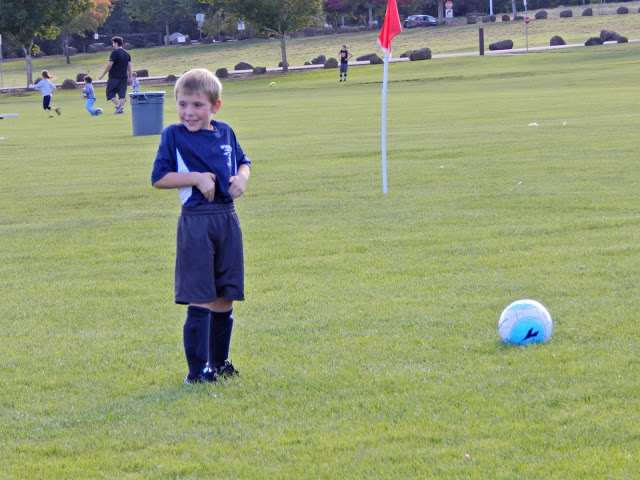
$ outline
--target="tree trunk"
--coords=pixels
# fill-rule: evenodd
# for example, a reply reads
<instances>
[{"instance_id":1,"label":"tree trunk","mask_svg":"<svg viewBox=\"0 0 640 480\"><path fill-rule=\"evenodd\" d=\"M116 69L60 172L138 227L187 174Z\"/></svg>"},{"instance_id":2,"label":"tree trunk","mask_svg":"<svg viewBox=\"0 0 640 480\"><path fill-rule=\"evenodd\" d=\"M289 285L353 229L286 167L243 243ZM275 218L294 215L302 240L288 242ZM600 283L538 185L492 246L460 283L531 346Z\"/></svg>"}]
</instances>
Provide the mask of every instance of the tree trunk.
<instances>
[{"instance_id":1,"label":"tree trunk","mask_svg":"<svg viewBox=\"0 0 640 480\"><path fill-rule=\"evenodd\" d=\"M368 7L369 18L368 27L370 29L372 28L373 16L373 8L370 4Z\"/></svg>"},{"instance_id":2,"label":"tree trunk","mask_svg":"<svg viewBox=\"0 0 640 480\"><path fill-rule=\"evenodd\" d=\"M69 47L70 35L66 34L65 33L62 37L63 48L63 52L66 57L66 63L69 65L71 63L70 60Z\"/></svg>"},{"instance_id":3,"label":"tree trunk","mask_svg":"<svg viewBox=\"0 0 640 480\"><path fill-rule=\"evenodd\" d=\"M26 70L27 78L27 85L33 84L32 65L32 61L31 54L33 45L33 41L30 44L21 46L25 55Z\"/></svg>"},{"instance_id":4,"label":"tree trunk","mask_svg":"<svg viewBox=\"0 0 640 480\"><path fill-rule=\"evenodd\" d=\"M165 46L168 46L169 44L169 23L168 19L169 18L165 19L165 29L166 33L165 40ZM516 0L512 0L514 1Z\"/></svg>"},{"instance_id":5,"label":"tree trunk","mask_svg":"<svg viewBox=\"0 0 640 480\"><path fill-rule=\"evenodd\" d=\"M282 32L281 37L281 43L282 65L282 69L283 73L287 73L288 71L288 67L286 51L285 32Z\"/></svg>"},{"instance_id":6,"label":"tree trunk","mask_svg":"<svg viewBox=\"0 0 640 480\"><path fill-rule=\"evenodd\" d=\"M517 11L516 0L511 0L513 13L513 20L516 20L517 15Z\"/></svg>"},{"instance_id":7,"label":"tree trunk","mask_svg":"<svg viewBox=\"0 0 640 480\"><path fill-rule=\"evenodd\" d=\"M444 0L437 0L438 21L438 23L442 23L443 21L443 14L444 4Z\"/></svg>"}]
</instances>

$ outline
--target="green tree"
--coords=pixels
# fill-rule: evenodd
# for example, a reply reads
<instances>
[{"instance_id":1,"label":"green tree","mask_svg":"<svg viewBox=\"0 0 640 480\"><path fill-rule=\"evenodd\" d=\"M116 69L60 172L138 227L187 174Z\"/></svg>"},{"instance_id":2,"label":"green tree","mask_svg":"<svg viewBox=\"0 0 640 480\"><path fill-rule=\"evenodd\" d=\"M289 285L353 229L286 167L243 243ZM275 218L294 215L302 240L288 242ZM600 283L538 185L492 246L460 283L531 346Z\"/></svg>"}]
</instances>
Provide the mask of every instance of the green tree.
<instances>
[{"instance_id":1,"label":"green tree","mask_svg":"<svg viewBox=\"0 0 640 480\"><path fill-rule=\"evenodd\" d=\"M134 20L151 23L159 20L163 22L165 30L165 45L168 45L170 32L170 24L179 19L189 17L193 14L198 13L200 4L212 2L202 2L191 0L127 0L126 9Z\"/></svg>"},{"instance_id":2,"label":"green tree","mask_svg":"<svg viewBox=\"0 0 640 480\"><path fill-rule=\"evenodd\" d=\"M251 23L257 28L276 33L280 38L283 72L287 72L288 68L285 39L286 35L312 24L314 16L321 10L321 0L229 0L226 8Z\"/></svg>"},{"instance_id":3,"label":"green tree","mask_svg":"<svg viewBox=\"0 0 640 480\"><path fill-rule=\"evenodd\" d=\"M336 20L339 19L341 26L345 27L345 15L351 14L353 10L353 2L350 0L323 0L323 8L326 13L331 19L330 23L338 25Z\"/></svg>"},{"instance_id":4,"label":"green tree","mask_svg":"<svg viewBox=\"0 0 640 480\"><path fill-rule=\"evenodd\" d=\"M63 47L63 52L66 57L67 64L70 64L69 42L72 34L82 34L87 30L96 32L98 27L104 23L108 17L111 11L112 5L110 0L89 0L90 6L87 10L70 16L63 24L61 28Z\"/></svg>"},{"instance_id":5,"label":"green tree","mask_svg":"<svg viewBox=\"0 0 640 480\"><path fill-rule=\"evenodd\" d=\"M359 19L370 28L373 27L373 22L377 15L384 16L388 0L323 0L323 5L324 9L331 17L335 18L337 13L340 16L342 25L344 26L344 18L346 14L352 17L361 17L356 13L359 12L364 16ZM412 13L422 13L419 8L418 4L425 3L424 1L410 0L396 0L399 9L415 4ZM435 2L437 0L427 0L427 3L431 1ZM444 2L444 0L438 1Z\"/></svg>"},{"instance_id":6,"label":"green tree","mask_svg":"<svg viewBox=\"0 0 640 480\"><path fill-rule=\"evenodd\" d=\"M81 13L89 8L90 0L0 0L0 32L7 35L18 45L22 48L25 55L27 80L28 85L33 82L32 67L32 54L35 46L35 37L40 36L47 39L55 39L59 35L61 26L72 15Z\"/></svg>"},{"instance_id":7,"label":"green tree","mask_svg":"<svg viewBox=\"0 0 640 480\"><path fill-rule=\"evenodd\" d=\"M231 15L225 15L224 6L224 0L199 0L192 4L193 13L202 13L205 15L205 19L200 31L205 33L205 35L209 35L217 37L218 41L220 38L220 32L223 30L230 31L233 24L237 22L237 18Z\"/></svg>"}]
</instances>

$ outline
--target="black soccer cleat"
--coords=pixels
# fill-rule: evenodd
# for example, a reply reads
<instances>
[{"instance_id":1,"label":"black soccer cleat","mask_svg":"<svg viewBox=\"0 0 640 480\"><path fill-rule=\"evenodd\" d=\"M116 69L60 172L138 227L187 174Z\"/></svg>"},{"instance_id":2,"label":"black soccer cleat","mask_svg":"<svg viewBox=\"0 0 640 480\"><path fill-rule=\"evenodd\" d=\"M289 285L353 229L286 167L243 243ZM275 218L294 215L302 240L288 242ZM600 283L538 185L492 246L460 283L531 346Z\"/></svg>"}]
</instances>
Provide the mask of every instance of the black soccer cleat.
<instances>
[{"instance_id":1,"label":"black soccer cleat","mask_svg":"<svg viewBox=\"0 0 640 480\"><path fill-rule=\"evenodd\" d=\"M218 381L218 376L216 372L211 370L206 366L201 373L194 377L189 374L185 377L184 383L188 385L192 384L209 383L214 383Z\"/></svg>"},{"instance_id":2,"label":"black soccer cleat","mask_svg":"<svg viewBox=\"0 0 640 480\"><path fill-rule=\"evenodd\" d=\"M231 362L227 360L222 366L214 367L213 371L217 374L218 377L228 377L235 376L239 375L239 371L235 369L235 368Z\"/></svg>"}]
</instances>

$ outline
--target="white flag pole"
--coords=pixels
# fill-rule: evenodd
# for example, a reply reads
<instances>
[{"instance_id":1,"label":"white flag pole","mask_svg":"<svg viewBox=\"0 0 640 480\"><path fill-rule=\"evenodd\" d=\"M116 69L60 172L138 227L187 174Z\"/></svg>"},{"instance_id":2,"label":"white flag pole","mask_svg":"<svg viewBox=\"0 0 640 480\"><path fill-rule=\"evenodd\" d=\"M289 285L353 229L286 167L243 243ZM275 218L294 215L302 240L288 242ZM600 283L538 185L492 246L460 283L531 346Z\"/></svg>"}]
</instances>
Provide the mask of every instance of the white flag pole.
<instances>
[{"instance_id":1,"label":"white flag pole","mask_svg":"<svg viewBox=\"0 0 640 480\"><path fill-rule=\"evenodd\" d=\"M381 134L382 166L383 194L387 195L387 178L386 155L386 115L387 93L388 66L390 54L389 51L385 51L383 80L382 95L382 125Z\"/></svg>"}]
</instances>

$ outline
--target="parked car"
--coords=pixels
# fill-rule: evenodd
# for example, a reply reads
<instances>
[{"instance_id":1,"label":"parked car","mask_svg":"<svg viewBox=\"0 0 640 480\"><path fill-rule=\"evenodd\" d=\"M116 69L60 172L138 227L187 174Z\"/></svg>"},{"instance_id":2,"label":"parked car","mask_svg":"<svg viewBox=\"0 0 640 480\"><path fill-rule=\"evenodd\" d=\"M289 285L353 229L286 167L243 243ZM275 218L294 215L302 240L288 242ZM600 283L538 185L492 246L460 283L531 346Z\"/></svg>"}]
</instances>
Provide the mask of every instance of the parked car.
<instances>
[{"instance_id":1,"label":"parked car","mask_svg":"<svg viewBox=\"0 0 640 480\"><path fill-rule=\"evenodd\" d=\"M428 15L409 15L405 20L403 26L405 28L436 26L438 25L438 21L435 17Z\"/></svg>"}]
</instances>

